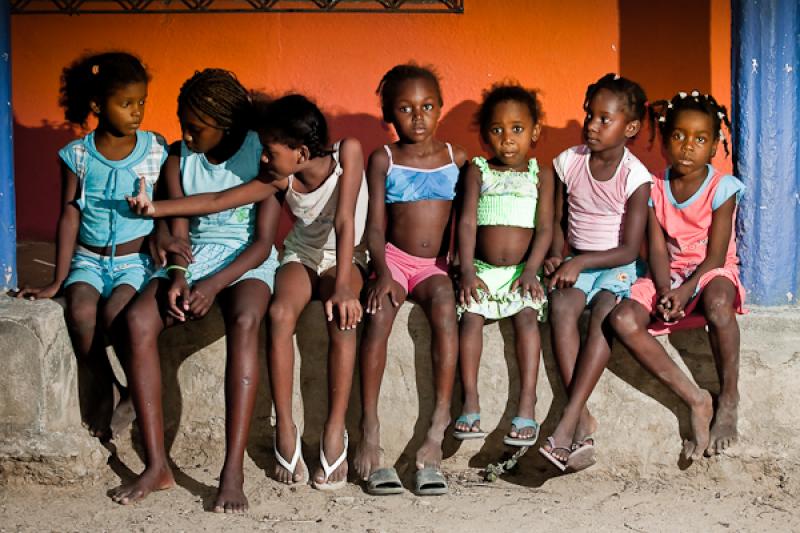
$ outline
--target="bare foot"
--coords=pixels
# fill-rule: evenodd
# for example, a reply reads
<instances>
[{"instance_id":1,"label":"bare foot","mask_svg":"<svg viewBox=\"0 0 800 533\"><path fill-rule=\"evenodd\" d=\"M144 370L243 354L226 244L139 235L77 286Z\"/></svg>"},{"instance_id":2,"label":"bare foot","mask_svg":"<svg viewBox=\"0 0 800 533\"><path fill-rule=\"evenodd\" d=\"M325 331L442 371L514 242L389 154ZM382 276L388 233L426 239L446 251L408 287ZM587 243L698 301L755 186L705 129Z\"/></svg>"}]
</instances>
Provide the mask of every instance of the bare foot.
<instances>
[{"instance_id":1,"label":"bare foot","mask_svg":"<svg viewBox=\"0 0 800 533\"><path fill-rule=\"evenodd\" d=\"M91 436L95 437L104 442L112 439L111 421L113 416L114 404L113 391L90 393L90 398L87 399L86 407L85 424Z\"/></svg>"},{"instance_id":2,"label":"bare foot","mask_svg":"<svg viewBox=\"0 0 800 533\"><path fill-rule=\"evenodd\" d=\"M276 426L275 435L277 450L287 463L291 463L295 453L301 453L295 466L294 472L289 471L277 461L275 466L274 477L276 480L286 484L303 483L307 481L308 477L308 473L306 465L303 459L301 450L297 449L302 447L299 438L299 430L292 422L286 429L282 428L280 423Z\"/></svg>"},{"instance_id":3,"label":"bare foot","mask_svg":"<svg viewBox=\"0 0 800 533\"><path fill-rule=\"evenodd\" d=\"M220 483L217 495L212 510L216 513L245 513L248 509L248 501L243 490L243 474L241 468L239 468L228 474L224 468L220 476Z\"/></svg>"},{"instance_id":4,"label":"bare foot","mask_svg":"<svg viewBox=\"0 0 800 533\"><path fill-rule=\"evenodd\" d=\"M128 394L124 394L120 399L112 414L110 422L110 430L112 439L118 436L124 431L129 428L136 417L136 415L132 400Z\"/></svg>"},{"instance_id":5,"label":"bare foot","mask_svg":"<svg viewBox=\"0 0 800 533\"><path fill-rule=\"evenodd\" d=\"M326 461L331 468L341 456L346 455L347 438L342 436L345 434L344 428L336 429L331 429L325 428L323 436L323 450ZM329 474L327 478L321 464L315 473L314 478L315 485L320 485L331 484L346 480L348 469L348 463L345 458L338 467Z\"/></svg>"},{"instance_id":6,"label":"bare foot","mask_svg":"<svg viewBox=\"0 0 800 533\"><path fill-rule=\"evenodd\" d=\"M172 488L175 483L171 470L166 465L162 467L147 468L144 472L131 482L120 486L111 490L109 494L112 500L123 505L126 505L140 501L146 497L152 492Z\"/></svg>"},{"instance_id":7,"label":"bare foot","mask_svg":"<svg viewBox=\"0 0 800 533\"><path fill-rule=\"evenodd\" d=\"M693 435L692 439L684 441L683 452L683 456L688 460L699 460L709 445L709 429L713 413L713 402L710 393L706 390L701 389L698 399L690 405L691 413L691 422Z\"/></svg>"},{"instance_id":8,"label":"bare foot","mask_svg":"<svg viewBox=\"0 0 800 533\"><path fill-rule=\"evenodd\" d=\"M443 454L442 447L445 432L450 423L448 414L440 415L434 414L434 418L426 436L426 438L416 455L416 466L418 470L429 467L439 470L440 468Z\"/></svg>"},{"instance_id":9,"label":"bare foot","mask_svg":"<svg viewBox=\"0 0 800 533\"><path fill-rule=\"evenodd\" d=\"M366 481L371 473L382 466L382 450L380 446L380 427L378 423L364 423L362 426L362 437L357 447L353 460L353 466L359 478Z\"/></svg>"},{"instance_id":10,"label":"bare foot","mask_svg":"<svg viewBox=\"0 0 800 533\"><path fill-rule=\"evenodd\" d=\"M714 418L714 422L711 429L709 446L706 451L707 455L722 453L726 449L733 445L738 439L738 432L737 428L738 418L738 402L720 399Z\"/></svg>"}]
</instances>

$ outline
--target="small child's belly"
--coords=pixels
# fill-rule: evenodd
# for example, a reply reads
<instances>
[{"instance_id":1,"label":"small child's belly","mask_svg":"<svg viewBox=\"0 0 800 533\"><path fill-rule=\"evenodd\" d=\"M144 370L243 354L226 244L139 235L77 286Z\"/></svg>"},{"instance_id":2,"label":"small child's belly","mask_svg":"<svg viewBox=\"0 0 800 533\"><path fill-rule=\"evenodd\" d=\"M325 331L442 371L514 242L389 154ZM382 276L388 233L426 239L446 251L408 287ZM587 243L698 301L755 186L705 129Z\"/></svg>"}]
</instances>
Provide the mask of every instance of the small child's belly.
<instances>
[{"instance_id":1,"label":"small child's belly","mask_svg":"<svg viewBox=\"0 0 800 533\"><path fill-rule=\"evenodd\" d=\"M477 228L475 258L497 266L509 266L519 264L527 260L534 233L534 229L506 226L481 226Z\"/></svg>"}]
</instances>

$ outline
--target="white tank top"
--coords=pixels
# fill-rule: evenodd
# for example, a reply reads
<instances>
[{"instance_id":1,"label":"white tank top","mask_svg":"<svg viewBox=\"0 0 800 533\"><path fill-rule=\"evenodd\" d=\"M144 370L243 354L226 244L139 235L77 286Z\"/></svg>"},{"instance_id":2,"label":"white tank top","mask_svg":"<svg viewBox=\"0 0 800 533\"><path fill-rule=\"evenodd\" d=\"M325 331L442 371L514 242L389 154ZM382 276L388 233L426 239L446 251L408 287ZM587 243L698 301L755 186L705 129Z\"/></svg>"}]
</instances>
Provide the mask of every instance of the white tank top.
<instances>
[{"instance_id":1,"label":"white tank top","mask_svg":"<svg viewBox=\"0 0 800 533\"><path fill-rule=\"evenodd\" d=\"M289 176L287 191L285 196L286 202L296 219L295 224L285 240L287 246L296 243L302 246L336 252L336 238L334 223L339 191L339 178L343 171L340 160L340 141L333 146L334 151L332 155L336 164L332 172L317 189L308 193L299 193L293 189L294 175ZM363 238L368 207L368 194L365 174L362 172L361 185L357 199L354 219L355 245L358 246Z\"/></svg>"}]
</instances>

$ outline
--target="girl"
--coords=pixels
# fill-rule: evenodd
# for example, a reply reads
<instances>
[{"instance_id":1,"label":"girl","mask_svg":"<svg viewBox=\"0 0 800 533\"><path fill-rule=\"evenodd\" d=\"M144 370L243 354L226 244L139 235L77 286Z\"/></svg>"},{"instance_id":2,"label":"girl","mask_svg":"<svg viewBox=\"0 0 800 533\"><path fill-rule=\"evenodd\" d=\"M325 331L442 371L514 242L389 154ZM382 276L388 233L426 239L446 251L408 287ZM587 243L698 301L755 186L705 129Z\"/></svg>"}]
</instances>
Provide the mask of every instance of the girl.
<instances>
[{"instance_id":1,"label":"girl","mask_svg":"<svg viewBox=\"0 0 800 533\"><path fill-rule=\"evenodd\" d=\"M134 402L145 447L145 471L134 480L112 491L112 499L124 505L141 500L152 491L172 487L174 481L167 459L164 441L158 337L165 328L189 319L199 319L205 316L218 295L225 321L228 362L226 369L226 457L213 510L217 512L243 512L249 505L243 491L243 459L258 381L257 351L259 328L270 298L277 262L277 253L272 246L281 208L273 197L256 204L251 204L208 216L171 219L172 234L191 239L194 262L190 264L183 258L173 257L170 265L158 272L142 294L132 304L127 317L132 352L131 376ZM164 171L169 196L175 198L194 193L226 189L252 180L258 175L262 148L256 133L248 130L251 107L249 95L231 72L207 68L184 83L178 96L178 113L183 139L172 146Z\"/></svg>"},{"instance_id":2,"label":"girl","mask_svg":"<svg viewBox=\"0 0 800 533\"><path fill-rule=\"evenodd\" d=\"M130 417L112 417L114 376L105 352L104 332L111 332L119 326L117 318L135 294L143 288L152 272L152 261L146 254L145 238L153 229L153 222L133 216L124 199L136 189L139 176L148 191L152 190L167 155L166 142L158 134L138 130L144 118L149 76L139 59L127 53L115 52L84 56L63 70L60 92L66 120L86 128L88 117L93 114L97 121L95 130L61 149L62 203L57 235L56 267L53 280L49 285L39 288L22 288L17 297L51 298L64 286L66 299L66 320L80 367L87 376L81 381L88 391L87 406L92 411L85 413L91 433L103 439L111 438L114 430L121 430L131 421ZM114 414L133 413L127 402L121 402ZM121 397L126 397L126 391L120 388Z\"/></svg>"},{"instance_id":3,"label":"girl","mask_svg":"<svg viewBox=\"0 0 800 533\"><path fill-rule=\"evenodd\" d=\"M409 64L395 66L385 74L378 87L384 120L394 127L399 141L380 148L371 154L368 164L369 210L367 236L374 278L367 292L367 321L361 345L362 440L357 452L354 466L372 494L400 493L403 489L394 468L381 468L378 402L381 381L386 362L388 338L398 309L408 296L423 306L431 325L435 388L435 410L425 441L416 456L415 491L421 495L447 492L446 482L439 469L442 457L441 444L447 427L457 359L458 342L454 292L448 274L448 245L446 236L461 168L467 159L464 150L434 138L443 103L438 77L429 69Z\"/></svg>"},{"instance_id":4,"label":"girl","mask_svg":"<svg viewBox=\"0 0 800 533\"><path fill-rule=\"evenodd\" d=\"M294 359L292 339L298 318L314 295L323 301L328 322L329 344L329 412L320 443L320 467L312 482L317 489L333 490L346 483L348 436L344 426L355 361L356 326L361 319L362 309L358 296L363 285L362 268L366 268L366 253L363 246L355 246L362 240L367 207L367 195L361 148L358 140L347 138L330 146L326 119L315 105L302 95L289 95L268 104L259 120L261 141L264 146L263 160L278 180L259 179L226 191L152 203L141 193L128 201L139 211L157 217L215 212L266 198L279 190L297 220L284 242L283 258L276 276L275 294L269 312L271 330L269 356L271 387L277 418L274 450L277 462L275 476L284 483L299 483L308 481L308 473L302 457L300 433L292 418L293 369Z\"/></svg>"},{"instance_id":5,"label":"girl","mask_svg":"<svg viewBox=\"0 0 800 533\"><path fill-rule=\"evenodd\" d=\"M540 135L539 108L535 93L518 85L496 85L485 93L478 115L481 138L492 150L494 157L489 160L477 156L466 172L462 209L459 227L459 253L461 269L458 310L461 316L460 335L460 365L465 396L464 413L455 421L455 439L483 438L486 434L481 430L477 383L482 345L482 332L485 321L512 317L521 382L518 416L514 417L511 429L503 442L516 446L532 446L538 437L538 424L534 419L540 346L537 322L545 320L546 298L537 274L548 250L552 237L553 199L553 176L549 168L540 171L536 159L528 159L528 151Z\"/></svg>"},{"instance_id":6,"label":"girl","mask_svg":"<svg viewBox=\"0 0 800 533\"><path fill-rule=\"evenodd\" d=\"M721 137L727 156L728 148L721 126L722 122L731 130L726 110L711 96L694 91L690 94L680 92L664 105L658 123L670 167L657 177L650 195L648 228L650 275L634 283L629 300L622 302L608 318L612 328L626 347L644 366L658 377L690 407L694 439L684 442L683 455L688 459L699 459L704 453L719 454L737 439L739 331L735 313L744 313L745 290L740 280L733 227L738 203L745 187L736 177L723 174L710 165ZM647 327L652 315L667 322L679 319L696 309L707 319L711 347L716 361L721 390L714 413L710 393L700 389L680 369L648 332ZM709 433L712 414L715 421Z\"/></svg>"},{"instance_id":7,"label":"girl","mask_svg":"<svg viewBox=\"0 0 800 533\"><path fill-rule=\"evenodd\" d=\"M550 257L546 260L544 269L549 276L552 344L569 397L561 419L553 434L540 452L562 471L569 466L576 471L594 463L594 441L592 437L596 424L585 405L610 357L610 333L604 324L606 317L621 297L627 296L636 275L636 261L644 232L651 175L638 159L627 150L626 143L640 131L646 107L646 97L639 84L612 74L608 74L588 87L584 102L585 117L583 132L585 144L565 150L554 161L555 170L562 184L556 189L556 227ZM585 340L581 346L578 321L587 303L590 308L590 317ZM561 227L566 222L566 243Z\"/></svg>"}]
</instances>

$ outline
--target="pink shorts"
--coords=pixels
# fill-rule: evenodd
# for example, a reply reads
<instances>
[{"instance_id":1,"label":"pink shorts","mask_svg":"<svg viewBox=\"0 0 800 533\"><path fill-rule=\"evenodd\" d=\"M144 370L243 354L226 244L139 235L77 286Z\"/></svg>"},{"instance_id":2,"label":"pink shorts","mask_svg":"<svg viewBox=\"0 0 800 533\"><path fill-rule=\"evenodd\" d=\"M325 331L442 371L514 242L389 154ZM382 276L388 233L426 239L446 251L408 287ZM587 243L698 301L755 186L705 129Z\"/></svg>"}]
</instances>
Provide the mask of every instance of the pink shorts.
<instances>
[{"instance_id":1,"label":"pink shorts","mask_svg":"<svg viewBox=\"0 0 800 533\"><path fill-rule=\"evenodd\" d=\"M422 258L411 255L387 242L385 249L385 260L393 279L405 289L407 294L411 293L418 284L433 276L440 275L448 276L448 263L446 257Z\"/></svg>"},{"instance_id":2,"label":"pink shorts","mask_svg":"<svg viewBox=\"0 0 800 533\"><path fill-rule=\"evenodd\" d=\"M694 310L699 301L699 296L703 289L716 277L722 277L732 282L737 291L737 297L734 303L735 309L738 314L743 314L747 312L744 308L745 294L745 290L739 278L738 271L731 268L722 267L709 271L700 278L695 293L687 304L684 311L687 316ZM650 277L643 277L638 279L631 288L630 298L639 303L646 308L648 312L652 314L656 306L657 300L657 295L654 283Z\"/></svg>"}]
</instances>

